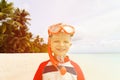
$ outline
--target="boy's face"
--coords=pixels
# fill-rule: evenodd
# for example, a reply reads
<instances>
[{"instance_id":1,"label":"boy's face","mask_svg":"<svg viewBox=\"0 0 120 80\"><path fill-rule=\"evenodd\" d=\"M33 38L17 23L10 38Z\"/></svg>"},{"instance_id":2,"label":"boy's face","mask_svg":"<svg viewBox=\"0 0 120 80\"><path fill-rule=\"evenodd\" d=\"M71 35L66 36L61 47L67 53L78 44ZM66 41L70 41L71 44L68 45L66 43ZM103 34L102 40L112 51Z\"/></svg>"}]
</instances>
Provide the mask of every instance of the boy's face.
<instances>
[{"instance_id":1,"label":"boy's face","mask_svg":"<svg viewBox=\"0 0 120 80\"><path fill-rule=\"evenodd\" d=\"M53 34L51 38L50 37L51 42L50 45L51 43L51 48L53 53L54 53L55 56L65 56L69 49L71 45L71 36L65 33L61 32L57 34Z\"/></svg>"}]
</instances>

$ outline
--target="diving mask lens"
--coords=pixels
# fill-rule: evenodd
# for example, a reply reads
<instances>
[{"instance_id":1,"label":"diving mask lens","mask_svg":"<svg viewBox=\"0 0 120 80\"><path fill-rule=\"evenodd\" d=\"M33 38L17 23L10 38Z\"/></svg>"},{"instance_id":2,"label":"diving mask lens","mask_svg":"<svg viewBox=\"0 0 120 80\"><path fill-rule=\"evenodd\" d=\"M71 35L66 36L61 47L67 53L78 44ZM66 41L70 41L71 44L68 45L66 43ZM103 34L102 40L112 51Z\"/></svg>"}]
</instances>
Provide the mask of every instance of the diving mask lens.
<instances>
[{"instance_id":1,"label":"diving mask lens","mask_svg":"<svg viewBox=\"0 0 120 80\"><path fill-rule=\"evenodd\" d=\"M58 26L53 26L49 29L51 33L55 33L59 32L61 28Z\"/></svg>"},{"instance_id":2,"label":"diving mask lens","mask_svg":"<svg viewBox=\"0 0 120 80\"><path fill-rule=\"evenodd\" d=\"M70 34L74 33L74 28L69 26L64 26L63 28L66 32Z\"/></svg>"}]
</instances>

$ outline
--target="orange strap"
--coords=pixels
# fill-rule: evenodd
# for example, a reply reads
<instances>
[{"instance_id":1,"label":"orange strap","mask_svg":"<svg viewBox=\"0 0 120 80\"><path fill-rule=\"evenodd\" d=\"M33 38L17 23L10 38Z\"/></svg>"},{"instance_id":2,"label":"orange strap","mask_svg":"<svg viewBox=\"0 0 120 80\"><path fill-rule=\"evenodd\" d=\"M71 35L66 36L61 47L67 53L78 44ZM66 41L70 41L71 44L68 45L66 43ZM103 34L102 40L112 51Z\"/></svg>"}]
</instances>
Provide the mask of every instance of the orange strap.
<instances>
[{"instance_id":1,"label":"orange strap","mask_svg":"<svg viewBox=\"0 0 120 80\"><path fill-rule=\"evenodd\" d=\"M74 63L76 62L70 61L71 63L74 67L77 73L77 80L85 80L84 77L83 73L82 72L82 71L78 65L79 64Z\"/></svg>"}]
</instances>

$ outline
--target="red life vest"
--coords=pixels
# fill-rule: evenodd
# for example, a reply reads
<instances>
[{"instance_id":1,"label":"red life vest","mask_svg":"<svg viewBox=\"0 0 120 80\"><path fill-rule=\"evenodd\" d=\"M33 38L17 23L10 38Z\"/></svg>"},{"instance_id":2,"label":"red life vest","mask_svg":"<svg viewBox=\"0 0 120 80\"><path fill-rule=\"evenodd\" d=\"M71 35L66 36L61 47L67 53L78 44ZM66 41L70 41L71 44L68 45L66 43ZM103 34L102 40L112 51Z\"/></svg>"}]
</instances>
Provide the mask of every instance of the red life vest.
<instances>
[{"instance_id":1,"label":"red life vest","mask_svg":"<svg viewBox=\"0 0 120 80\"><path fill-rule=\"evenodd\" d=\"M50 60L48 60L40 64L39 68L38 69L36 72L34 77L33 80L42 80L42 74L44 70L45 67ZM77 64L74 62L70 60L71 65L72 64L76 71L77 75L77 80L85 80L83 75L82 71L78 65L79 64Z\"/></svg>"}]
</instances>

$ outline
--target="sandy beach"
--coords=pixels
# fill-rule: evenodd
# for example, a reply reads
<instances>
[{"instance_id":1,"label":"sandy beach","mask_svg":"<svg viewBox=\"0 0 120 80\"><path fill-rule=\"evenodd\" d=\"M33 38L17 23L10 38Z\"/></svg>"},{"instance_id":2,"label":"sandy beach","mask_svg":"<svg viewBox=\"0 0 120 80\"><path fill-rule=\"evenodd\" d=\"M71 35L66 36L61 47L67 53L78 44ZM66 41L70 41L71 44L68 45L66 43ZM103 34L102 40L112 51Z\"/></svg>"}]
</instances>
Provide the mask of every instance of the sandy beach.
<instances>
[{"instance_id":1,"label":"sandy beach","mask_svg":"<svg viewBox=\"0 0 120 80\"><path fill-rule=\"evenodd\" d=\"M70 58L77 63L78 63L82 70L84 74L86 80L120 80L120 54L69 54ZM46 60L48 59L48 55L45 53L35 54L31 54L27 53L25 54L0 54L0 80L33 80L34 75L38 67L41 62Z\"/></svg>"}]
</instances>

